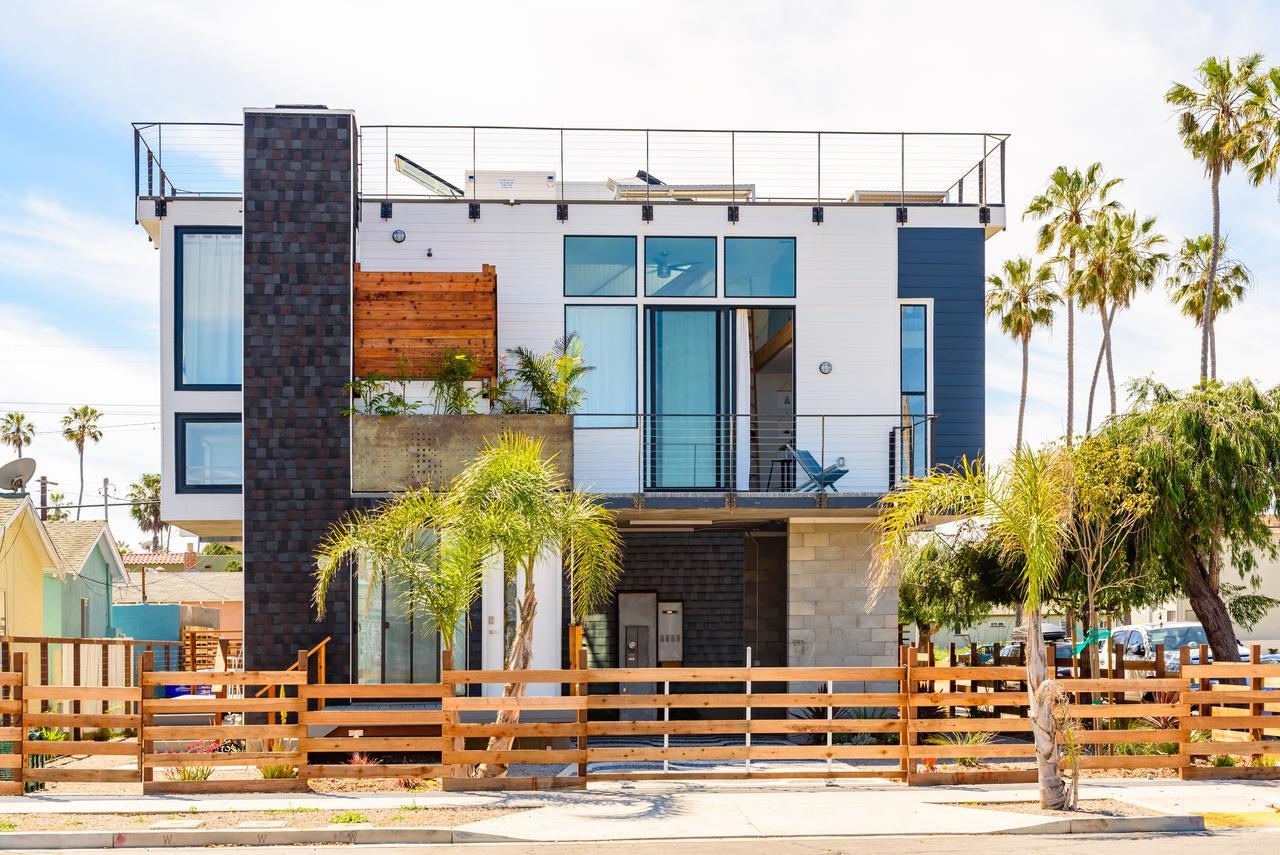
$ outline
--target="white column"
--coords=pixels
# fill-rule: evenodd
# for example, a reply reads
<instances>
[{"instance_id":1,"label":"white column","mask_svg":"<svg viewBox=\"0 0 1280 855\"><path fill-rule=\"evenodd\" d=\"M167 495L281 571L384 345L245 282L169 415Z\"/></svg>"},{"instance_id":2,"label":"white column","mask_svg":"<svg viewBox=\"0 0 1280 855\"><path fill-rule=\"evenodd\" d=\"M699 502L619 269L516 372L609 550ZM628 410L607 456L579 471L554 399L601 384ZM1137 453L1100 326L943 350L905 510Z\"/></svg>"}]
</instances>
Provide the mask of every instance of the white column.
<instances>
[{"instance_id":1,"label":"white column","mask_svg":"<svg viewBox=\"0 0 1280 855\"><path fill-rule=\"evenodd\" d=\"M534 582L538 600L533 629L531 669L560 669L562 662L562 577L560 556L557 550L539 557L534 563ZM500 560L495 558L487 565L482 585L482 644L482 668L486 670L501 670L505 665L503 618L503 595L504 587ZM559 686L533 685L526 694L535 695L557 694ZM502 693L502 684L485 684L484 691L485 696L496 696ZM524 587L522 575L517 575L517 600L524 595Z\"/></svg>"}]
</instances>

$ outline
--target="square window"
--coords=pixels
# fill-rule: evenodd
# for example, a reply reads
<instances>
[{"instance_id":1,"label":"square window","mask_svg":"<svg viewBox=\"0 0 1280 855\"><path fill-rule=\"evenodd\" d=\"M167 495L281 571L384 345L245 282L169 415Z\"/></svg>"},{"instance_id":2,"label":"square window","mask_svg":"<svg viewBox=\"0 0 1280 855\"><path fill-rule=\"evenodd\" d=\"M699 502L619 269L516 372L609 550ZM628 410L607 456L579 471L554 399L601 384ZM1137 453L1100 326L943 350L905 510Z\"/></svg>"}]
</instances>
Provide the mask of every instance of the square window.
<instances>
[{"instance_id":1,"label":"square window","mask_svg":"<svg viewBox=\"0 0 1280 855\"><path fill-rule=\"evenodd\" d=\"M565 236L564 241L564 295L579 297L631 296L636 295L636 238L632 236Z\"/></svg>"},{"instance_id":2,"label":"square window","mask_svg":"<svg viewBox=\"0 0 1280 855\"><path fill-rule=\"evenodd\" d=\"M243 446L241 417L237 414L198 414L189 413L176 415L176 493L241 493L243 479Z\"/></svg>"},{"instance_id":3,"label":"square window","mask_svg":"<svg viewBox=\"0 0 1280 855\"><path fill-rule=\"evenodd\" d=\"M645 239L645 295L652 297L715 297L717 293L717 258L716 239L712 237L653 237Z\"/></svg>"},{"instance_id":4,"label":"square window","mask_svg":"<svg viewBox=\"0 0 1280 855\"><path fill-rule=\"evenodd\" d=\"M727 297L794 297L796 293L796 238L726 237L725 242L725 293Z\"/></svg>"}]
</instances>

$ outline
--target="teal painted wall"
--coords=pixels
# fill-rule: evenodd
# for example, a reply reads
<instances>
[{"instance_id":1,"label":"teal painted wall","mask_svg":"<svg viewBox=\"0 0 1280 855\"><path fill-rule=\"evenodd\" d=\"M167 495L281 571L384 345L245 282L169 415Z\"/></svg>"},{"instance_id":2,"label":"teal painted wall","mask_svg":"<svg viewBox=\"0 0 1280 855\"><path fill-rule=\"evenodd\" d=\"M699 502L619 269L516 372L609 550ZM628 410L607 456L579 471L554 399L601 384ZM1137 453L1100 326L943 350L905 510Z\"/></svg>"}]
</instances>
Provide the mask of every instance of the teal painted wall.
<instances>
[{"instance_id":1,"label":"teal painted wall","mask_svg":"<svg viewBox=\"0 0 1280 855\"><path fill-rule=\"evenodd\" d=\"M78 575L67 579L63 586L62 615L63 628L71 635L96 638L113 636L111 613L111 589L108 563L100 549L95 549ZM81 634L81 598L88 599L87 624Z\"/></svg>"},{"instance_id":2,"label":"teal painted wall","mask_svg":"<svg viewBox=\"0 0 1280 855\"><path fill-rule=\"evenodd\" d=\"M63 611L64 583L59 579L45 574L42 581L43 607L43 627L42 634L51 637L63 637Z\"/></svg>"}]
</instances>

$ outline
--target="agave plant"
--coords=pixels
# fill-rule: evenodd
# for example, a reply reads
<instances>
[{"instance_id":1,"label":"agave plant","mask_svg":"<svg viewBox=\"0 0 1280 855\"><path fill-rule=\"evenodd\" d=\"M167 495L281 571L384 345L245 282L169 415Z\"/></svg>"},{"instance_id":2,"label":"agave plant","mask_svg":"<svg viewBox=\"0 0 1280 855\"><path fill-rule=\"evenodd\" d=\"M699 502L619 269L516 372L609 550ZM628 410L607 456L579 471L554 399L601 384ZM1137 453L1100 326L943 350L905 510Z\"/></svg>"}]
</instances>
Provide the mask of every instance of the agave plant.
<instances>
[{"instance_id":1,"label":"agave plant","mask_svg":"<svg viewBox=\"0 0 1280 855\"><path fill-rule=\"evenodd\" d=\"M983 746L992 744L994 740L993 734L989 732L944 732L933 734L926 739L927 744L939 746ZM975 768L984 765L980 757L960 757L953 760L956 765Z\"/></svg>"}]
</instances>

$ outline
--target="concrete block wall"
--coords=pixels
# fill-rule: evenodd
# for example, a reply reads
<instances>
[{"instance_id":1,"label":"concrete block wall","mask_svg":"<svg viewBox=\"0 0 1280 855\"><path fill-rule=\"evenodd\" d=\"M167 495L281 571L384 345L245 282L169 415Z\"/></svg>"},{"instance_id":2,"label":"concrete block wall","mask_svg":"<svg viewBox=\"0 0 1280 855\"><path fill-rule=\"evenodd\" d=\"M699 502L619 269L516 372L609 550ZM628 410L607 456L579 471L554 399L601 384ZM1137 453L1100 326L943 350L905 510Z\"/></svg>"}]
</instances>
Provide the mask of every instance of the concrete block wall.
<instances>
[{"instance_id":1,"label":"concrete block wall","mask_svg":"<svg viewBox=\"0 0 1280 855\"><path fill-rule=\"evenodd\" d=\"M897 666L897 588L885 590L871 610L867 611L875 531L866 523L846 520L790 522L789 528L788 565L788 666L890 667Z\"/></svg>"}]
</instances>

